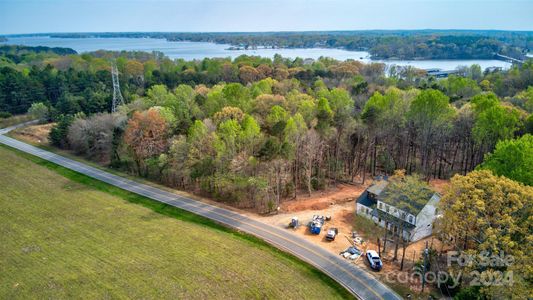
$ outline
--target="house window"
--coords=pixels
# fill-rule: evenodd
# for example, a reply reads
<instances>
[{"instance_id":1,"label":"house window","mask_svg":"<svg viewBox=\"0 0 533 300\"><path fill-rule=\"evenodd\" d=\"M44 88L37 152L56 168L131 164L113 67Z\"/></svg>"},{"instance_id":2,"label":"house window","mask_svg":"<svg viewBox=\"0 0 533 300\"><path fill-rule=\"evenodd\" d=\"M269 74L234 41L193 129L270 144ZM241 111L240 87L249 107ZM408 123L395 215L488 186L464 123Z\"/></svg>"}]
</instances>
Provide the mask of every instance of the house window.
<instances>
[{"instance_id":1,"label":"house window","mask_svg":"<svg viewBox=\"0 0 533 300\"><path fill-rule=\"evenodd\" d=\"M390 213L390 206L386 205L386 207L385 205L387 213Z\"/></svg>"},{"instance_id":2,"label":"house window","mask_svg":"<svg viewBox=\"0 0 533 300\"><path fill-rule=\"evenodd\" d=\"M381 202L379 204L379 209L383 210L383 206Z\"/></svg>"},{"instance_id":3,"label":"house window","mask_svg":"<svg viewBox=\"0 0 533 300\"><path fill-rule=\"evenodd\" d=\"M414 224L414 219L412 215L411 214L408 218L408 222L412 224Z\"/></svg>"}]
</instances>

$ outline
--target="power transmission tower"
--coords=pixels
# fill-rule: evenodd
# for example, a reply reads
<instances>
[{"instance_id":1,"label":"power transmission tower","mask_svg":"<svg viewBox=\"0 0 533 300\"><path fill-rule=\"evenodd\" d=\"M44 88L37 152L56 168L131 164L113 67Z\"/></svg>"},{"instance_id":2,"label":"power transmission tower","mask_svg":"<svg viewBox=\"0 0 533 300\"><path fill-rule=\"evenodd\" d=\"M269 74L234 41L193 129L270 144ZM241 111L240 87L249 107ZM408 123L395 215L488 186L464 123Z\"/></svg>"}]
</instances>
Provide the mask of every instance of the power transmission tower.
<instances>
[{"instance_id":1,"label":"power transmission tower","mask_svg":"<svg viewBox=\"0 0 533 300\"><path fill-rule=\"evenodd\" d=\"M124 100L120 90L119 79L118 75L119 75L118 69L115 63L113 63L112 66L112 75L113 89L113 93L112 112L114 113L119 105L125 105Z\"/></svg>"}]
</instances>

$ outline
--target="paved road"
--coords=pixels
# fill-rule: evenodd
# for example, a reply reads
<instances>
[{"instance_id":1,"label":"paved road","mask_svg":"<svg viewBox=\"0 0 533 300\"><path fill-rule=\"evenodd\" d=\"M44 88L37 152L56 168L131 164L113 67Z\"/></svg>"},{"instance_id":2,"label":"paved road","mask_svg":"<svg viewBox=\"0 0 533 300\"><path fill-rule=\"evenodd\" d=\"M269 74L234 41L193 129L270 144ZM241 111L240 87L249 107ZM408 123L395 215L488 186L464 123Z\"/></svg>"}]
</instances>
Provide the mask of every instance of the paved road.
<instances>
[{"instance_id":1,"label":"paved road","mask_svg":"<svg viewBox=\"0 0 533 300\"><path fill-rule=\"evenodd\" d=\"M2 135L18 126L15 126L0 130L0 143L30 154L123 189L179 208L213 220L225 225L258 237L278 248L290 253L321 270L342 285L357 297L363 299L402 299L397 294L365 271L346 261L340 257L286 230L265 224L235 212L178 195L161 189L140 183L91 167L87 165L41 149Z\"/></svg>"},{"instance_id":2,"label":"paved road","mask_svg":"<svg viewBox=\"0 0 533 300\"><path fill-rule=\"evenodd\" d=\"M17 128L22 127L29 125L36 124L40 121L38 120L32 120L22 123L18 124L8 127L1 129L0 127L0 135L2 135Z\"/></svg>"}]
</instances>

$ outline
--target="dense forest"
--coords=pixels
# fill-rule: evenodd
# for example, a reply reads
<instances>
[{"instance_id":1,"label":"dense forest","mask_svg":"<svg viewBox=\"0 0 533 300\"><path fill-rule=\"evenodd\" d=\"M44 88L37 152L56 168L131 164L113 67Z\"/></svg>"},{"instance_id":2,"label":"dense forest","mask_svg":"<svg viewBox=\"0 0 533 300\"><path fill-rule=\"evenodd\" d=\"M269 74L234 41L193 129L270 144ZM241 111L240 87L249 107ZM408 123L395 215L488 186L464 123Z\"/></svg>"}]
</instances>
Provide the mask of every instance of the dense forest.
<instances>
[{"instance_id":1,"label":"dense forest","mask_svg":"<svg viewBox=\"0 0 533 300\"><path fill-rule=\"evenodd\" d=\"M285 197L297 197L299 191L310 193L340 182L366 181L367 176L392 173L395 169L404 169L409 173L421 173L426 178L447 178L457 173L466 174L482 162L486 153L492 152L499 140L513 139L533 130L533 63L529 62L508 71L484 72L476 65L463 70L464 77L454 76L441 80L426 76L423 71L410 68L399 68L386 72L383 64L365 64L355 61L340 61L324 58L306 64L302 59L289 60L276 55L274 59L244 56L234 59L205 59L201 61L171 60L160 55L137 52L98 52L80 55L59 55L70 51L36 49L35 55L28 55L28 48L12 48L2 59L0 74L0 109L3 115L31 112L58 123L51 134L51 141L58 146L72 149L97 161L160 181L168 185L202 193L238 206L270 211ZM110 114L112 89L110 67L112 59L117 64L126 105L120 108L118 113Z\"/></svg>"},{"instance_id":2,"label":"dense forest","mask_svg":"<svg viewBox=\"0 0 533 300\"><path fill-rule=\"evenodd\" d=\"M78 54L75 50L69 48L49 47L42 46L32 47L25 46L19 45L4 45L0 47L0 57L7 59L11 62L15 63L19 63L23 61L29 61L36 60L39 55L44 55L45 58L47 54L67 55L72 54Z\"/></svg>"},{"instance_id":3,"label":"dense forest","mask_svg":"<svg viewBox=\"0 0 533 300\"><path fill-rule=\"evenodd\" d=\"M374 59L485 59L494 58L496 53L522 59L529 49L533 49L533 32L494 31L470 30L415 30L411 31L391 30L376 30L372 31L335 31L313 32L267 32L245 33L164 33L75 33L51 34L55 37L133 37L137 38L144 37L163 38L173 41L211 42L231 45L244 48L262 47L277 48L311 48L315 47L332 48L339 48L349 50L368 50Z\"/></svg>"}]
</instances>

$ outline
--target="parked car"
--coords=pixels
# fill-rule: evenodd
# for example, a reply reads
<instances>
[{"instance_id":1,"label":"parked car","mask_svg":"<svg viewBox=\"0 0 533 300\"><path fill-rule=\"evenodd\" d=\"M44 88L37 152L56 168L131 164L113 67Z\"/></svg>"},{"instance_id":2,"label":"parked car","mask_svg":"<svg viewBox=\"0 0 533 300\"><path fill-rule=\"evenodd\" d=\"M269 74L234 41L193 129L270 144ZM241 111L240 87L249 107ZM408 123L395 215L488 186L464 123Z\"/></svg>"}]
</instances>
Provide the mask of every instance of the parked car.
<instances>
[{"instance_id":1,"label":"parked car","mask_svg":"<svg viewBox=\"0 0 533 300\"><path fill-rule=\"evenodd\" d=\"M338 233L338 229L336 228L329 228L326 234L326 240L332 241L335 240L336 236Z\"/></svg>"},{"instance_id":2,"label":"parked car","mask_svg":"<svg viewBox=\"0 0 533 300\"><path fill-rule=\"evenodd\" d=\"M293 228L296 229L299 225L299 221L297 217L293 217L290 222L288 226L289 228Z\"/></svg>"},{"instance_id":3,"label":"parked car","mask_svg":"<svg viewBox=\"0 0 533 300\"><path fill-rule=\"evenodd\" d=\"M371 268L378 271L382 269L382 262L378 254L375 250L369 250L366 252L366 256L369 262Z\"/></svg>"}]
</instances>

